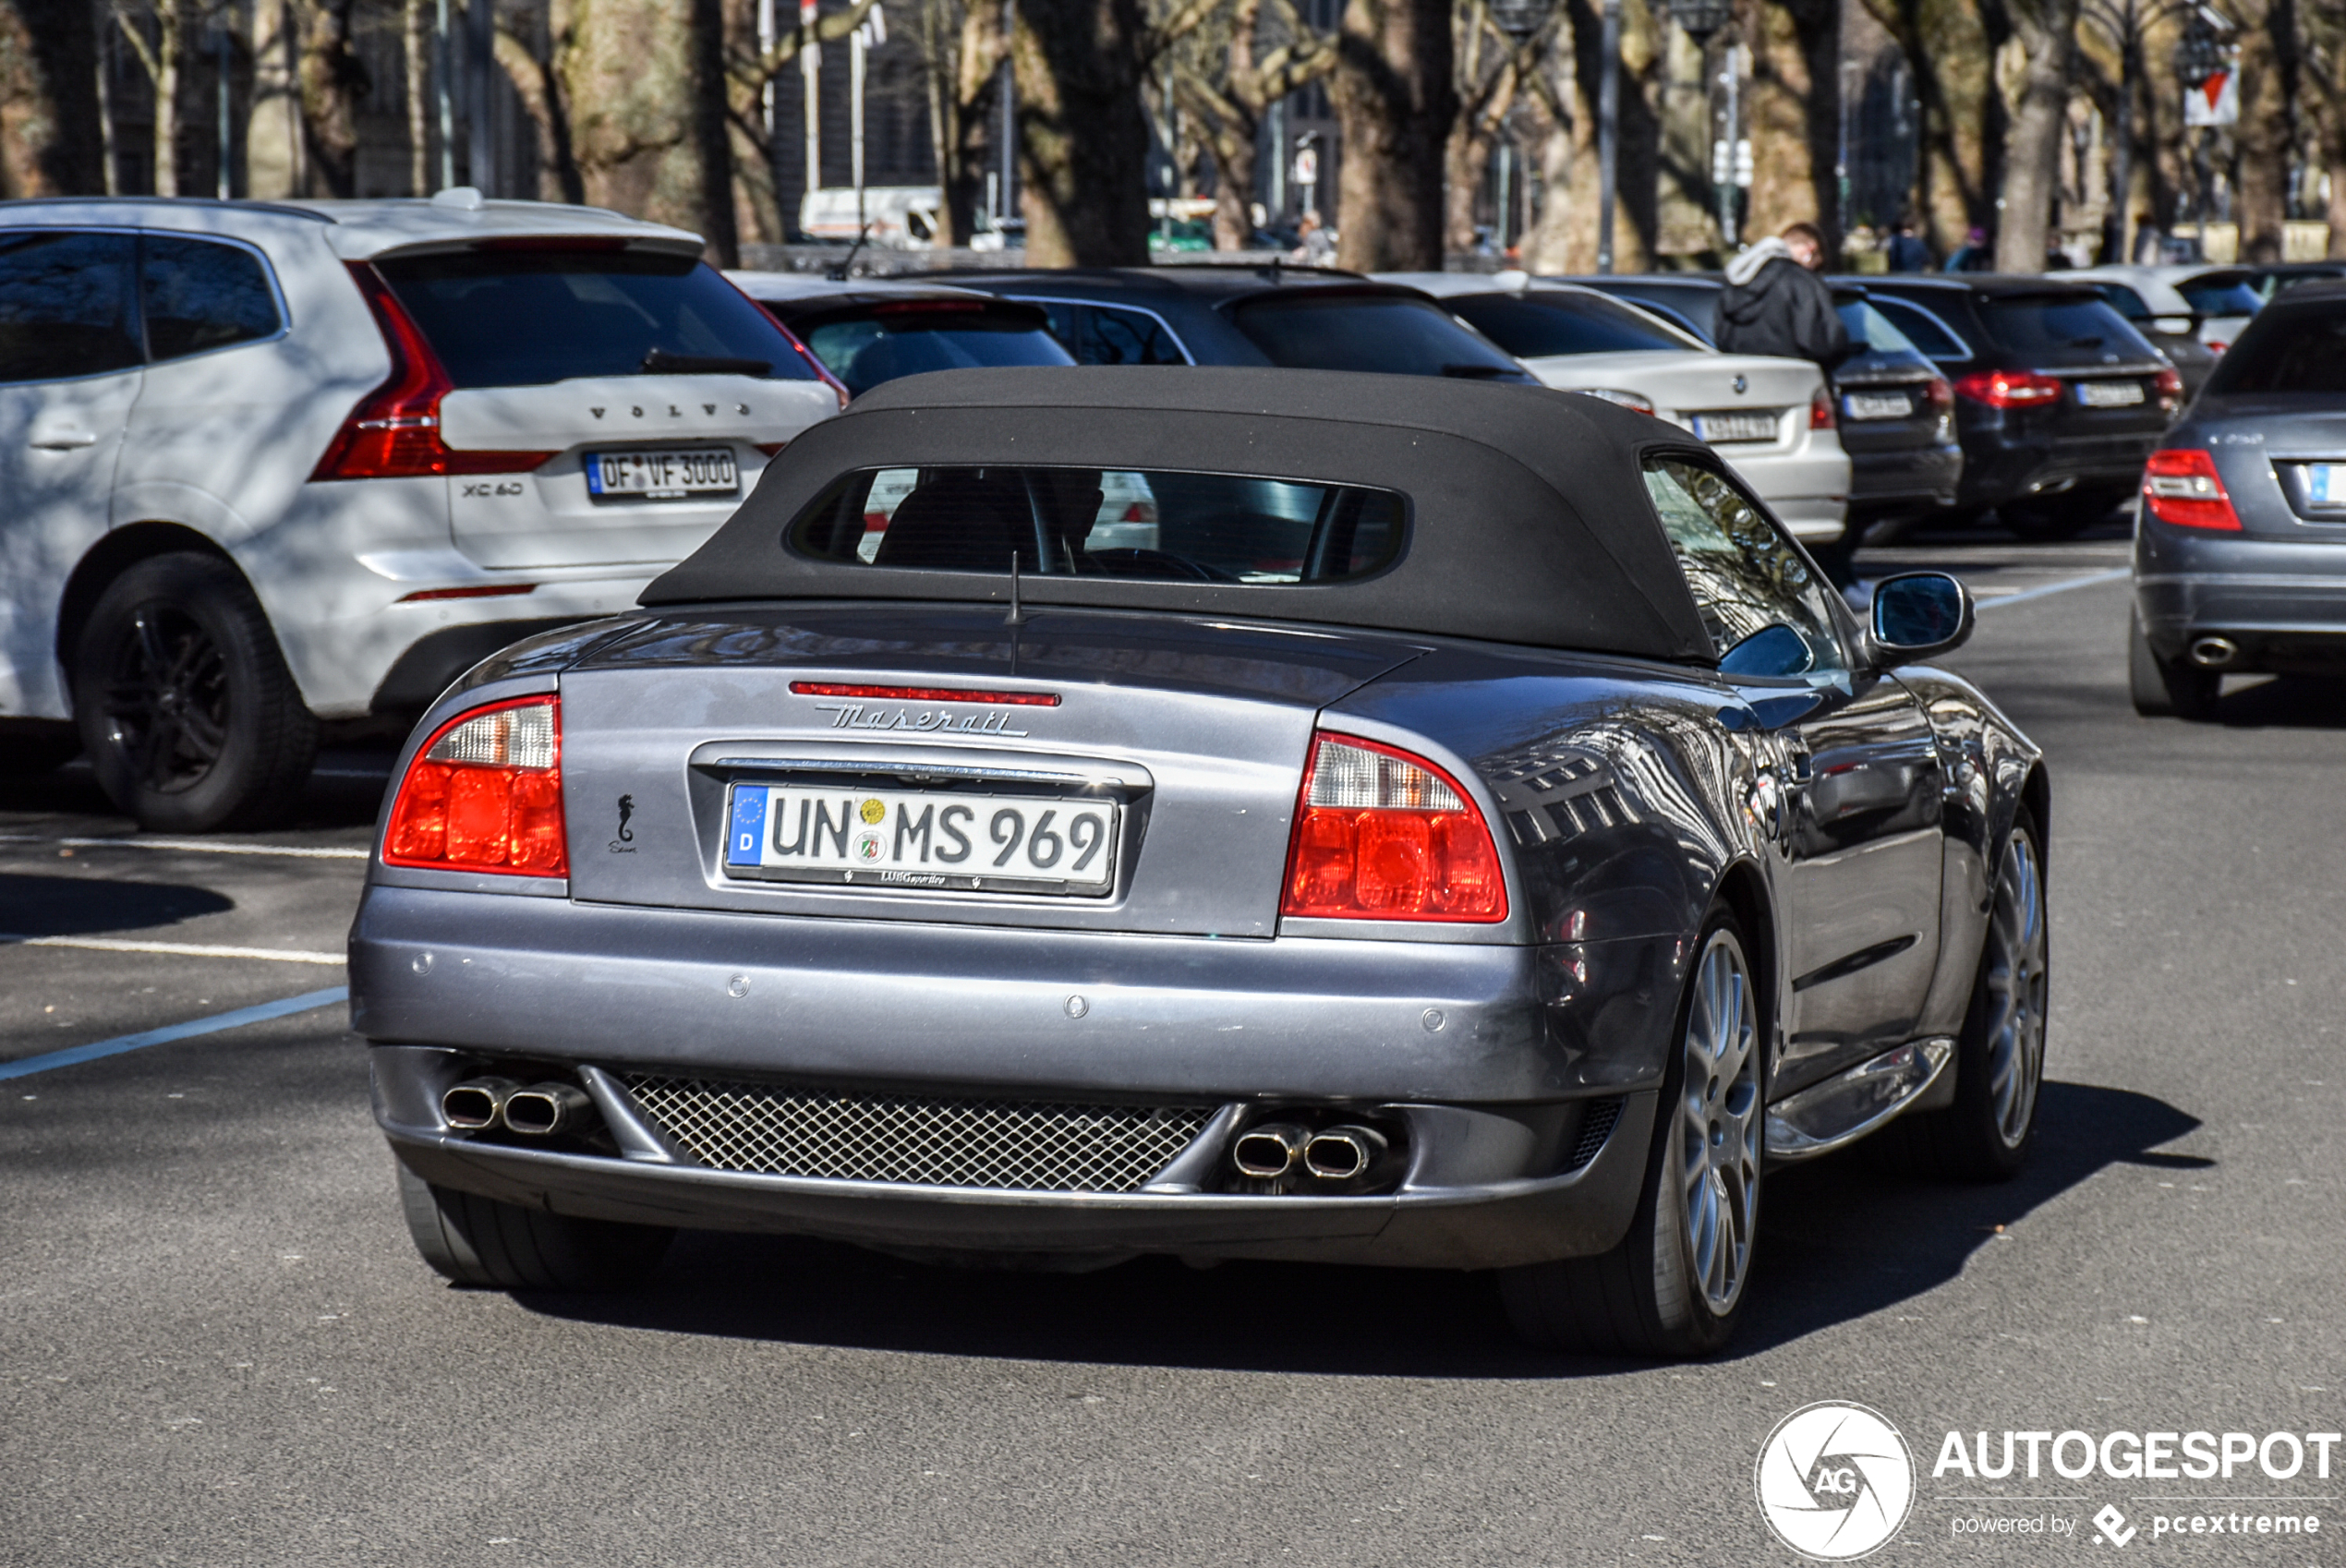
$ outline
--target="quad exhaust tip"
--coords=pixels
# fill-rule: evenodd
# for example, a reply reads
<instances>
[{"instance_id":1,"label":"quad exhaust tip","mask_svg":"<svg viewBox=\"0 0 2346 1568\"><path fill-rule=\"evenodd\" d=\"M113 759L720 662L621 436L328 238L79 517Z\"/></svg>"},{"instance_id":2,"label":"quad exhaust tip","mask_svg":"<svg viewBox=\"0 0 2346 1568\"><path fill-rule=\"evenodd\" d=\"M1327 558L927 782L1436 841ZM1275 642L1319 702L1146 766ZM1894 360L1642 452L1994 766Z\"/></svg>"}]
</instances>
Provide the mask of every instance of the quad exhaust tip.
<instances>
[{"instance_id":1,"label":"quad exhaust tip","mask_svg":"<svg viewBox=\"0 0 2346 1568\"><path fill-rule=\"evenodd\" d=\"M1232 1145L1232 1160L1240 1174L1258 1179L1273 1179L1286 1175L1302 1155L1312 1136L1308 1129L1291 1123L1268 1123L1251 1128L1240 1136Z\"/></svg>"},{"instance_id":2,"label":"quad exhaust tip","mask_svg":"<svg viewBox=\"0 0 2346 1568\"><path fill-rule=\"evenodd\" d=\"M2188 653L2192 662L2203 668L2216 669L2230 665L2238 655L2240 649L2230 638L2210 634L2195 639L2190 645Z\"/></svg>"},{"instance_id":3,"label":"quad exhaust tip","mask_svg":"<svg viewBox=\"0 0 2346 1568\"><path fill-rule=\"evenodd\" d=\"M1384 1155L1387 1147L1386 1139L1373 1128L1357 1126L1340 1126L1323 1130L1311 1138L1303 1150L1303 1164L1309 1174L1324 1180L1350 1180L1365 1175Z\"/></svg>"},{"instance_id":4,"label":"quad exhaust tip","mask_svg":"<svg viewBox=\"0 0 2346 1568\"><path fill-rule=\"evenodd\" d=\"M442 1116L451 1128L464 1131L485 1130L498 1126L509 1098L522 1087L513 1080L500 1078L479 1078L457 1083L443 1092L441 1104Z\"/></svg>"},{"instance_id":5,"label":"quad exhaust tip","mask_svg":"<svg viewBox=\"0 0 2346 1568\"><path fill-rule=\"evenodd\" d=\"M549 1137L576 1128L593 1118L592 1101L581 1088L562 1082L546 1081L526 1087L510 1079L489 1077L464 1080L449 1088L441 1097L441 1116L452 1128L467 1133L501 1128L528 1137Z\"/></svg>"}]
</instances>

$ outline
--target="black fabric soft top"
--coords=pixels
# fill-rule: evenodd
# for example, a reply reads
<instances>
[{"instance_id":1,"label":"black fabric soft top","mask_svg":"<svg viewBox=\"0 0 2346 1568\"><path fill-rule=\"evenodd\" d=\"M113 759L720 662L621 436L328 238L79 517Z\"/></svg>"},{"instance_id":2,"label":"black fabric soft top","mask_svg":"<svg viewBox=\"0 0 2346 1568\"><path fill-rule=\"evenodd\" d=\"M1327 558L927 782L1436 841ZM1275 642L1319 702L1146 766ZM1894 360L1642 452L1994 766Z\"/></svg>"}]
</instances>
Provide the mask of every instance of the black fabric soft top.
<instances>
[{"instance_id":1,"label":"black fabric soft top","mask_svg":"<svg viewBox=\"0 0 2346 1568\"><path fill-rule=\"evenodd\" d=\"M884 568L800 556L782 540L792 520L840 476L868 468L1010 464L1218 472L1387 488L1409 498L1409 539L1398 562L1373 577L1343 582L1270 585L1033 575L1020 583L1025 604L1132 609L1336 624L1709 663L1715 654L1642 482L1641 459L1663 451L1711 464L1709 450L1663 422L1590 397L1529 387L1419 377L1225 367L961 369L902 378L865 392L845 414L807 429L768 466L752 496L700 549L645 588L645 607L767 599L1008 602L1008 575Z\"/></svg>"}]
</instances>

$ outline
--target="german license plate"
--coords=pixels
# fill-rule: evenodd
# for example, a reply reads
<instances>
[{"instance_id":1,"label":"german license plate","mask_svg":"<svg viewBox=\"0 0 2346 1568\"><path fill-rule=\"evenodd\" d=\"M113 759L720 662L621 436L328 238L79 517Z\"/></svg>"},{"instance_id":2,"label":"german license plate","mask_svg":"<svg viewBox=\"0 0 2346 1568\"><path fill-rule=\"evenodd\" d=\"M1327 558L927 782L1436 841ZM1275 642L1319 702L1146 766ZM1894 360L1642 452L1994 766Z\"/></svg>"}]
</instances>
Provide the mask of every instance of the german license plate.
<instances>
[{"instance_id":1,"label":"german license plate","mask_svg":"<svg viewBox=\"0 0 2346 1568\"><path fill-rule=\"evenodd\" d=\"M1855 421L1906 418L1913 413L1911 399L1905 393L1877 393L1853 392L1844 396L1845 416Z\"/></svg>"},{"instance_id":2,"label":"german license plate","mask_svg":"<svg viewBox=\"0 0 2346 1568\"><path fill-rule=\"evenodd\" d=\"M2145 403L2145 392L2140 382L2129 380L2117 381L2081 381L2075 384L2078 401L2083 406L2109 408L2134 406Z\"/></svg>"},{"instance_id":3,"label":"german license plate","mask_svg":"<svg viewBox=\"0 0 2346 1568\"><path fill-rule=\"evenodd\" d=\"M598 498L683 499L695 495L737 495L740 484L733 452L723 448L588 452L585 464L589 495Z\"/></svg>"},{"instance_id":4,"label":"german license plate","mask_svg":"<svg viewBox=\"0 0 2346 1568\"><path fill-rule=\"evenodd\" d=\"M2346 464L2316 463L2304 464L2309 503L2317 506L2346 506Z\"/></svg>"},{"instance_id":5,"label":"german license plate","mask_svg":"<svg viewBox=\"0 0 2346 1568\"><path fill-rule=\"evenodd\" d=\"M1706 442L1735 442L1773 441L1779 435L1779 416L1775 411L1757 412L1704 413L1694 415L1695 433Z\"/></svg>"},{"instance_id":6,"label":"german license plate","mask_svg":"<svg viewBox=\"0 0 2346 1568\"><path fill-rule=\"evenodd\" d=\"M1094 795L1004 795L841 786L734 784L730 792L725 870L734 877L869 886L875 888L1105 895L1112 881L1120 807L1116 801Z\"/></svg>"}]
</instances>

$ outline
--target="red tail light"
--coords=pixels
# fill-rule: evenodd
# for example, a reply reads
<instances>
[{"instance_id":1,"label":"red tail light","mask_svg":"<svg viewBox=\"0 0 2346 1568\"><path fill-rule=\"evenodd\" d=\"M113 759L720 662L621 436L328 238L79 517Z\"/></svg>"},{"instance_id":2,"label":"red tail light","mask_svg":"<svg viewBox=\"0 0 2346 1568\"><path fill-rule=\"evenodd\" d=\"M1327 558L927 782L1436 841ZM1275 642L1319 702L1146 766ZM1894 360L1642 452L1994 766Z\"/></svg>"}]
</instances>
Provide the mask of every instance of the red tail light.
<instances>
[{"instance_id":1,"label":"red tail light","mask_svg":"<svg viewBox=\"0 0 2346 1568\"><path fill-rule=\"evenodd\" d=\"M2170 525L2225 531L2242 531L2242 525L2209 452L2197 449L2167 449L2154 452L2146 461L2142 490L2145 504L2156 519Z\"/></svg>"},{"instance_id":2,"label":"red tail light","mask_svg":"<svg viewBox=\"0 0 2346 1568\"><path fill-rule=\"evenodd\" d=\"M1381 743L1348 736L1321 734L1314 742L1298 806L1281 910L1286 917L1492 923L1506 918L1507 902L1501 866L1489 828L1471 799L1447 774L1423 759Z\"/></svg>"},{"instance_id":3,"label":"red tail light","mask_svg":"<svg viewBox=\"0 0 2346 1568\"><path fill-rule=\"evenodd\" d=\"M536 468L554 454L548 452L453 451L444 444L440 434L440 403L454 386L418 328L371 266L351 262L350 272L372 309L393 362L389 379L357 405L312 472L312 480L329 480L526 472Z\"/></svg>"},{"instance_id":4,"label":"red tail light","mask_svg":"<svg viewBox=\"0 0 2346 1568\"><path fill-rule=\"evenodd\" d=\"M1934 376L1923 385L1923 395L1926 405L1933 409L1941 409L1951 406L1953 397L1953 389L1944 378Z\"/></svg>"},{"instance_id":5,"label":"red tail light","mask_svg":"<svg viewBox=\"0 0 2346 1568\"><path fill-rule=\"evenodd\" d=\"M490 705L444 723L417 754L400 784L381 850L384 863L409 867L557 877L567 875L561 769L559 698L534 696Z\"/></svg>"},{"instance_id":6,"label":"red tail light","mask_svg":"<svg viewBox=\"0 0 2346 1568\"><path fill-rule=\"evenodd\" d=\"M1834 428L1837 424L1832 401L1826 391L1820 390L1812 398L1809 416L1809 426L1812 430L1825 430Z\"/></svg>"},{"instance_id":7,"label":"red tail light","mask_svg":"<svg viewBox=\"0 0 2346 1568\"><path fill-rule=\"evenodd\" d=\"M2155 379L2156 392L2162 412L2171 413L2180 405L2183 391L2183 383L2178 371L2171 366L2159 370Z\"/></svg>"},{"instance_id":8,"label":"red tail light","mask_svg":"<svg viewBox=\"0 0 2346 1568\"><path fill-rule=\"evenodd\" d=\"M2055 378L2028 371L1996 370L1968 374L1953 382L1953 390L1958 395L1997 409L2050 405L2062 397L2064 384Z\"/></svg>"}]
</instances>

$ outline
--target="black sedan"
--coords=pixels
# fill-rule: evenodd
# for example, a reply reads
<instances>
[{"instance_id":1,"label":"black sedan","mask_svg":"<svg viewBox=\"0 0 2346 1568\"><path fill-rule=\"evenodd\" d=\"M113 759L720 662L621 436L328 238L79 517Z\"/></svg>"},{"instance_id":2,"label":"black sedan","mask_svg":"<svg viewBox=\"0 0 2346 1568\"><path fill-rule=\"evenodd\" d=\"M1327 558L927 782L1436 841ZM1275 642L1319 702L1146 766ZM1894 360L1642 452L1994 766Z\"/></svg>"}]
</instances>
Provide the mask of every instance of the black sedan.
<instances>
[{"instance_id":1,"label":"black sedan","mask_svg":"<svg viewBox=\"0 0 2346 1568\"><path fill-rule=\"evenodd\" d=\"M949 372L885 385L789 445L732 522L622 617L517 644L443 696L405 747L350 942L352 1003L419 1251L453 1280L511 1289L624 1285L655 1265L673 1226L824 1235L928 1261L1098 1268L1141 1253L1495 1271L1514 1322L1537 1344L1638 1355L1703 1354L1729 1336L1752 1280L1765 1171L1880 1133L1917 1166L1970 1179L2010 1177L2030 1151L2045 1043L2047 775L2039 752L1970 685L1910 661L1955 647L1972 623L1964 589L1932 573L1883 581L1864 625L1710 448L1655 418L1547 389L1312 372L1148 368Z\"/></svg>"},{"instance_id":2,"label":"black sedan","mask_svg":"<svg viewBox=\"0 0 2346 1568\"><path fill-rule=\"evenodd\" d=\"M1863 279L1874 305L1951 378L1965 462L1958 505L1974 515L1994 509L2004 525L2026 538L2068 538L2102 519L2132 496L2143 467L2182 403L2183 383L2174 367L2093 288L2043 278L1983 274L1941 277L1901 274Z\"/></svg>"},{"instance_id":3,"label":"black sedan","mask_svg":"<svg viewBox=\"0 0 2346 1568\"><path fill-rule=\"evenodd\" d=\"M950 368L1065 366L1075 362L1051 332L1043 310L974 291L912 283L865 279L842 281L795 273L736 271L726 275L798 338L853 396L901 376Z\"/></svg>"},{"instance_id":4,"label":"black sedan","mask_svg":"<svg viewBox=\"0 0 2346 1568\"><path fill-rule=\"evenodd\" d=\"M2346 282L2320 282L2288 288L2256 314L2162 448L2150 456L2144 476L2134 560L2134 608L2129 649L2133 701L2142 714L2212 718L2224 674L2263 672L2346 676Z\"/></svg>"},{"instance_id":5,"label":"black sedan","mask_svg":"<svg viewBox=\"0 0 2346 1568\"><path fill-rule=\"evenodd\" d=\"M1536 384L1530 372L1424 293L1341 271L1266 265L1180 264L1156 267L951 273L952 283L1039 305L1048 313L1054 330L1082 365L1207 365L1364 371Z\"/></svg>"}]
</instances>

